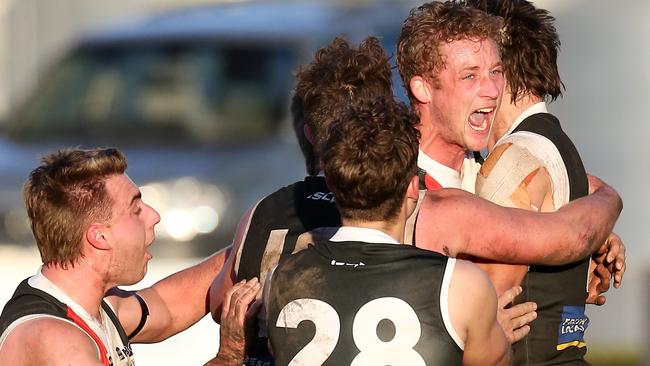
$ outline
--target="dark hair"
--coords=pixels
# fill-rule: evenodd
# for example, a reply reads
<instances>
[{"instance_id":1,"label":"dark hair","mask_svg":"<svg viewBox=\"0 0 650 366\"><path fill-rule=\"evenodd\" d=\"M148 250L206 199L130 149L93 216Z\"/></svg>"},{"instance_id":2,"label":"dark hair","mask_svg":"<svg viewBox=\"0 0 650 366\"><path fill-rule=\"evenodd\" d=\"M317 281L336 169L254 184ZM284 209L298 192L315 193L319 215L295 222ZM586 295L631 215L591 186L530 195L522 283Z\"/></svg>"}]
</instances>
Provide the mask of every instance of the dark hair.
<instances>
[{"instance_id":1,"label":"dark hair","mask_svg":"<svg viewBox=\"0 0 650 366\"><path fill-rule=\"evenodd\" d=\"M75 261L82 255L81 246L84 230L93 221L109 221L112 215L112 201L105 187L105 181L112 175L124 173L127 163L125 156L116 148L90 150L66 149L42 157L40 165L31 172L23 188L24 200L33 233L44 264L58 264L66 268L68 264L74 266Z\"/></svg>"},{"instance_id":2,"label":"dark hair","mask_svg":"<svg viewBox=\"0 0 650 366\"><path fill-rule=\"evenodd\" d=\"M469 0L468 4L494 15L502 17L504 21L504 36L501 42L502 61L508 86L512 95L512 103L520 96L528 93L546 99L555 100L562 95L563 84L561 80L557 66L557 57L560 47L560 41L554 23L554 18L547 10L536 8L531 2L524 0Z\"/></svg>"},{"instance_id":3,"label":"dark hair","mask_svg":"<svg viewBox=\"0 0 650 366\"><path fill-rule=\"evenodd\" d=\"M362 41L356 50L344 39L337 36L328 46L317 51L312 62L300 68L297 73L297 82L291 105L294 129L304 155L308 174L318 174L319 147L331 122L342 114L347 105L358 99L374 98L378 96L392 96L391 71L388 59L378 39L374 37L369 37ZM306 140L303 130L305 124L311 129L314 147Z\"/></svg>"},{"instance_id":4,"label":"dark hair","mask_svg":"<svg viewBox=\"0 0 650 366\"><path fill-rule=\"evenodd\" d=\"M367 221L383 221L395 218L403 201L410 178L417 174L417 162L419 133L415 127L417 118L406 105L391 98L381 97L372 100L364 100L350 106L338 120L330 126L328 139L324 142L322 151L326 182L333 193L342 218L355 219Z\"/></svg>"},{"instance_id":5,"label":"dark hair","mask_svg":"<svg viewBox=\"0 0 650 366\"><path fill-rule=\"evenodd\" d=\"M421 76L436 85L438 81L437 73L445 67L445 61L439 51L441 44L464 39L479 40L490 38L499 43L500 37L501 22L500 18L489 15L484 12L455 1L433 1L411 10L402 27L397 46L397 62L403 84L407 91L412 104L416 103L409 86L410 80L416 76Z\"/></svg>"}]
</instances>

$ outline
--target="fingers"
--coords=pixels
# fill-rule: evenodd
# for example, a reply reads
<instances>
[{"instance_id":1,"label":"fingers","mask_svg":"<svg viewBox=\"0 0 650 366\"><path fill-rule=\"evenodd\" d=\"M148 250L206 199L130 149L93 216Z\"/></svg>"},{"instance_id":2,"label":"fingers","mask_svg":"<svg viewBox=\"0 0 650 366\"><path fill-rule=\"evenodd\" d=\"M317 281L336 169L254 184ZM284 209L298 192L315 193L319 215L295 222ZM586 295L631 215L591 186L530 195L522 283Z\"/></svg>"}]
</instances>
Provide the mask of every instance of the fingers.
<instances>
[{"instance_id":1,"label":"fingers","mask_svg":"<svg viewBox=\"0 0 650 366\"><path fill-rule=\"evenodd\" d=\"M250 305L254 300L260 288L260 285L257 278L253 278L246 283L242 287L233 297L235 309L235 316L238 321L243 324Z\"/></svg>"},{"instance_id":2,"label":"fingers","mask_svg":"<svg viewBox=\"0 0 650 366\"><path fill-rule=\"evenodd\" d=\"M259 291L260 285L256 277L248 281L243 280L233 285L231 289L227 291L224 298L222 314L221 315L221 320L222 324L229 318L235 318L243 322L249 305L255 297L256 293Z\"/></svg>"},{"instance_id":3,"label":"fingers","mask_svg":"<svg viewBox=\"0 0 650 366\"><path fill-rule=\"evenodd\" d=\"M600 306L604 305L606 301L606 297L604 295L600 295L597 293L592 293L590 292L586 300L586 304L590 304Z\"/></svg>"},{"instance_id":4,"label":"fingers","mask_svg":"<svg viewBox=\"0 0 650 366\"><path fill-rule=\"evenodd\" d=\"M520 340L530 332L530 327L528 324L537 318L537 304L533 302L528 302L516 305L506 308L508 305L512 304L513 300L522 292L522 288L518 285L502 293L498 300L499 307L497 313L497 319L511 344Z\"/></svg>"},{"instance_id":5,"label":"fingers","mask_svg":"<svg viewBox=\"0 0 650 366\"><path fill-rule=\"evenodd\" d=\"M623 279L626 269L626 264L623 260L623 263L620 268L615 271L614 280L614 286L615 288L619 288L622 283Z\"/></svg>"},{"instance_id":6,"label":"fingers","mask_svg":"<svg viewBox=\"0 0 650 366\"><path fill-rule=\"evenodd\" d=\"M589 194L591 194L598 189L603 185L603 183L600 179L595 176L588 174L587 175L589 186Z\"/></svg>"},{"instance_id":7,"label":"fingers","mask_svg":"<svg viewBox=\"0 0 650 366\"><path fill-rule=\"evenodd\" d=\"M232 295L247 282L244 280L233 285L226 293L224 297L222 308L221 317L221 323L222 325L230 313L230 308Z\"/></svg>"},{"instance_id":8,"label":"fingers","mask_svg":"<svg viewBox=\"0 0 650 366\"><path fill-rule=\"evenodd\" d=\"M528 323L536 318L536 314L537 304L533 302L525 302L527 303L518 304L510 308L505 310L512 321L514 329L520 327Z\"/></svg>"},{"instance_id":9,"label":"fingers","mask_svg":"<svg viewBox=\"0 0 650 366\"><path fill-rule=\"evenodd\" d=\"M537 318L537 313L535 312L537 305L533 302L526 302L528 303L519 304L509 309L504 310L510 320L509 324L512 334L508 336L511 338L511 342L515 342L525 336L529 332L529 328L528 324Z\"/></svg>"},{"instance_id":10,"label":"fingers","mask_svg":"<svg viewBox=\"0 0 650 366\"><path fill-rule=\"evenodd\" d=\"M517 296L522 293L522 287L520 286L515 286L507 290L501 295L499 296L498 300L498 304L499 308L505 308L507 305L512 303L516 297Z\"/></svg>"},{"instance_id":11,"label":"fingers","mask_svg":"<svg viewBox=\"0 0 650 366\"><path fill-rule=\"evenodd\" d=\"M525 337L530 331L530 327L528 324L517 329L514 329L511 335L508 337L511 344L517 342Z\"/></svg>"},{"instance_id":12,"label":"fingers","mask_svg":"<svg viewBox=\"0 0 650 366\"><path fill-rule=\"evenodd\" d=\"M611 264L617 258L622 246L622 242L617 234L611 233L608 237L604 246L608 247L607 248L607 254L606 261Z\"/></svg>"},{"instance_id":13,"label":"fingers","mask_svg":"<svg viewBox=\"0 0 650 366\"><path fill-rule=\"evenodd\" d=\"M590 304L599 306L604 305L606 301L606 297L605 296L600 294L597 290L590 290L588 294L588 296L586 300L586 304Z\"/></svg>"},{"instance_id":14,"label":"fingers","mask_svg":"<svg viewBox=\"0 0 650 366\"><path fill-rule=\"evenodd\" d=\"M613 274L614 282L614 287L616 288L620 287L626 268L626 248L620 237L616 233L611 233L606 241L593 256L594 262L607 266L611 277ZM609 289L609 280L606 284Z\"/></svg>"},{"instance_id":15,"label":"fingers","mask_svg":"<svg viewBox=\"0 0 650 366\"><path fill-rule=\"evenodd\" d=\"M626 248L624 244L618 235L613 232L610 236L609 240L612 244L610 245L617 248L616 256L614 253L608 253L607 259L609 263L614 263L614 287L616 288L620 287L626 268Z\"/></svg>"},{"instance_id":16,"label":"fingers","mask_svg":"<svg viewBox=\"0 0 650 366\"><path fill-rule=\"evenodd\" d=\"M601 264L596 266L595 272L595 276L599 279L600 282L597 287L599 293L603 293L608 291L610 287L611 278L612 274L609 268Z\"/></svg>"}]
</instances>

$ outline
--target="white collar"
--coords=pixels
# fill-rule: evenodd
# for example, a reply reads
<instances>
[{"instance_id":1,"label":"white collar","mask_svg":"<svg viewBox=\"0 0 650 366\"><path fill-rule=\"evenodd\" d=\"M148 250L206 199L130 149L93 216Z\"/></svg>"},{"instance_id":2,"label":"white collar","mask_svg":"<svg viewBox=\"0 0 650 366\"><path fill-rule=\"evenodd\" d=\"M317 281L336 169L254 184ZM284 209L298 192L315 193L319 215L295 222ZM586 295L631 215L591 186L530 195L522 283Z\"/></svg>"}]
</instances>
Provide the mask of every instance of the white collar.
<instances>
[{"instance_id":1,"label":"white collar","mask_svg":"<svg viewBox=\"0 0 650 366\"><path fill-rule=\"evenodd\" d=\"M329 240L335 242L356 241L370 243L395 244L400 244L399 242L384 232L376 229L346 226L344 226L339 228L335 234Z\"/></svg>"},{"instance_id":2,"label":"white collar","mask_svg":"<svg viewBox=\"0 0 650 366\"><path fill-rule=\"evenodd\" d=\"M458 171L440 163L428 156L421 150L419 150L417 164L420 168L424 170L444 188L457 188L461 186L461 176Z\"/></svg>"},{"instance_id":3,"label":"white collar","mask_svg":"<svg viewBox=\"0 0 650 366\"><path fill-rule=\"evenodd\" d=\"M103 309L100 308L100 315L102 315L102 319L97 319L89 313L42 273L42 265L36 274L28 279L28 284L32 287L43 291L49 294L72 309L75 313L81 317L102 340L107 346L106 331L103 321Z\"/></svg>"},{"instance_id":4,"label":"white collar","mask_svg":"<svg viewBox=\"0 0 650 366\"><path fill-rule=\"evenodd\" d=\"M495 146L501 143L504 138L512 133L523 121L523 120L532 115L540 113L548 113L546 103L542 101L534 104L525 110L518 116L504 135L500 137Z\"/></svg>"}]
</instances>

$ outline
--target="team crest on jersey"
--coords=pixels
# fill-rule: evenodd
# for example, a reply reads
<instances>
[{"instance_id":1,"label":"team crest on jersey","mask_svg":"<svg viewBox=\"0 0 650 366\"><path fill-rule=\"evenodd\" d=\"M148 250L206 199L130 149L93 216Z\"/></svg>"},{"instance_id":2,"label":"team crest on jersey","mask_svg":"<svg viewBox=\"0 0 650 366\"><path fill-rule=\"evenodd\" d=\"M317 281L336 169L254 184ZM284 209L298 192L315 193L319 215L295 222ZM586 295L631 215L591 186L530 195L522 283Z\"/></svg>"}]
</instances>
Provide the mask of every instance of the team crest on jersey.
<instances>
[{"instance_id":1,"label":"team crest on jersey","mask_svg":"<svg viewBox=\"0 0 650 366\"><path fill-rule=\"evenodd\" d=\"M589 319L585 314L585 310L584 306L564 306L563 309L561 321L559 327L557 350L562 350L571 347L585 347L584 335L589 323Z\"/></svg>"}]
</instances>

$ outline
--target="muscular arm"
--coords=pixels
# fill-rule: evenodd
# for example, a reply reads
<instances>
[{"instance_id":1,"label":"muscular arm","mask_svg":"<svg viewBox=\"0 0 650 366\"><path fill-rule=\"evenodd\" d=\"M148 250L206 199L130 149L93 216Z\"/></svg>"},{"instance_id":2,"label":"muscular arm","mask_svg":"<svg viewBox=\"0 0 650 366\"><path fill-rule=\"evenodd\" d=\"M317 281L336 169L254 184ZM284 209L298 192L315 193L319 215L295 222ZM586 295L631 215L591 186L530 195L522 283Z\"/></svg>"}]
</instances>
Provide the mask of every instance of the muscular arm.
<instances>
[{"instance_id":1,"label":"muscular arm","mask_svg":"<svg viewBox=\"0 0 650 366\"><path fill-rule=\"evenodd\" d=\"M131 340L136 343L145 343L158 342L186 329L201 319L208 311L208 294L211 283L222 267L230 250L226 248L218 252L196 265L169 276L150 287L137 292L145 301L149 309L150 314L143 329ZM113 306L127 334L134 330L140 321L141 317L141 307L135 296L125 296L123 292L112 292L107 298Z\"/></svg>"},{"instance_id":2,"label":"muscular arm","mask_svg":"<svg viewBox=\"0 0 650 366\"><path fill-rule=\"evenodd\" d=\"M235 270L235 266L238 254L241 251L251 219L257 205L253 205L241 218L238 225L230 252L224 264L223 268L218 275L213 281L210 286L209 303L210 311L213 319L218 322L221 317L221 313L223 302L227 292L234 286L237 276Z\"/></svg>"},{"instance_id":3,"label":"muscular arm","mask_svg":"<svg viewBox=\"0 0 650 366\"><path fill-rule=\"evenodd\" d=\"M553 213L538 213L512 208L502 207L458 189L443 189L427 192L419 213L416 229L416 241L419 247L441 252L451 256L456 256L461 253L505 263L558 265L570 263L585 257L596 251L609 235L622 208L622 202L615 190L596 178L591 179L593 194L573 201Z\"/></svg>"},{"instance_id":4,"label":"muscular arm","mask_svg":"<svg viewBox=\"0 0 650 366\"><path fill-rule=\"evenodd\" d=\"M490 281L480 269L469 261L457 260L449 288L449 309L452 323L465 343L463 358L463 365L508 365L511 357L510 346L503 331L496 320L497 308L497 299L495 291Z\"/></svg>"}]
</instances>

